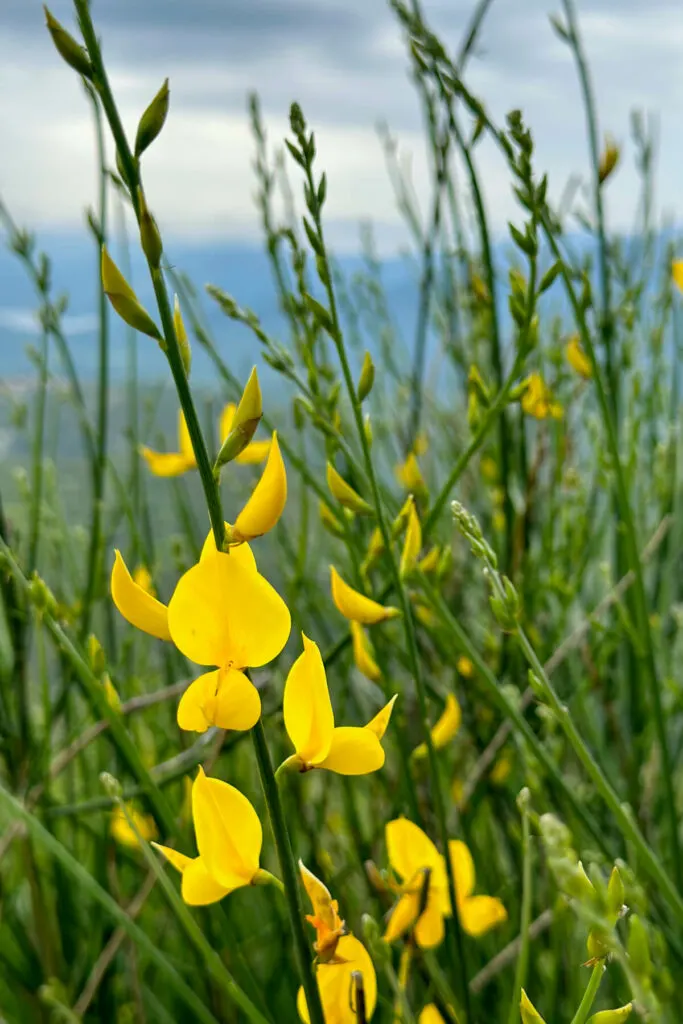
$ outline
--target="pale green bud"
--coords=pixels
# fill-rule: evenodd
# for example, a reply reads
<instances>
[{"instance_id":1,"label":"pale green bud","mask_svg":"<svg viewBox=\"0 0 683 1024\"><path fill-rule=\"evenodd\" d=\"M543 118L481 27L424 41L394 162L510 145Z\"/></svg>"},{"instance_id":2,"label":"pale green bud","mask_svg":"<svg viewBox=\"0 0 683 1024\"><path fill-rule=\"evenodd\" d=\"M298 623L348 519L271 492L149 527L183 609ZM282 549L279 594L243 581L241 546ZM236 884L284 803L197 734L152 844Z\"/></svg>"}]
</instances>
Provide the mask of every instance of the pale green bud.
<instances>
[{"instance_id":1,"label":"pale green bud","mask_svg":"<svg viewBox=\"0 0 683 1024\"><path fill-rule=\"evenodd\" d=\"M161 88L142 115L138 126L135 143L135 156L138 157L151 145L161 132L167 116L169 107L169 83L167 78Z\"/></svg>"},{"instance_id":2,"label":"pale green bud","mask_svg":"<svg viewBox=\"0 0 683 1024\"><path fill-rule=\"evenodd\" d=\"M67 64L90 81L93 77L93 68L85 48L74 39L53 16L46 6L44 6L47 27L56 49Z\"/></svg>"},{"instance_id":3,"label":"pale green bud","mask_svg":"<svg viewBox=\"0 0 683 1024\"><path fill-rule=\"evenodd\" d=\"M358 385L358 399L361 403L368 396L373 387L375 375L375 367L369 352L366 351L364 357Z\"/></svg>"}]
</instances>

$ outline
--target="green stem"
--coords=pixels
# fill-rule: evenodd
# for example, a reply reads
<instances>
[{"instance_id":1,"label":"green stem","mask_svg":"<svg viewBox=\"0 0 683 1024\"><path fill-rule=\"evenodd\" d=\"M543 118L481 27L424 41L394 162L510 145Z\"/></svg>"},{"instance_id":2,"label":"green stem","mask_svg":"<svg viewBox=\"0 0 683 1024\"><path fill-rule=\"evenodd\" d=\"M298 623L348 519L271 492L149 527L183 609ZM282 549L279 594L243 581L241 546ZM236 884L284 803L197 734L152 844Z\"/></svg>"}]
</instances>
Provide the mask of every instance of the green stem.
<instances>
[{"instance_id":1,"label":"green stem","mask_svg":"<svg viewBox=\"0 0 683 1024\"><path fill-rule=\"evenodd\" d=\"M49 333L44 328L41 334L41 346L35 410L35 421L32 451L32 475L31 504L27 566L28 576L32 574L37 564L37 557L40 535L41 511L43 488L43 458L48 372Z\"/></svg>"},{"instance_id":2,"label":"green stem","mask_svg":"<svg viewBox=\"0 0 683 1024\"><path fill-rule=\"evenodd\" d=\"M195 1019L203 1024L218 1024L217 1020L201 1001L159 949L156 943L143 931L58 840L0 784L0 800L11 817L22 821L36 842L55 858L74 879L81 893L90 895L112 918L146 954L159 970L167 982L185 1003Z\"/></svg>"},{"instance_id":3,"label":"green stem","mask_svg":"<svg viewBox=\"0 0 683 1024\"><path fill-rule=\"evenodd\" d=\"M519 1017L519 1004L521 996L521 990L525 987L529 957L529 930L531 922L533 889L532 872L533 863L532 858L528 801L529 795L527 791L520 794L520 802L524 799L522 810L522 849L523 865L522 904L520 928L520 936L521 942L516 967L511 1004L508 1019L508 1024L517 1024Z\"/></svg>"},{"instance_id":4,"label":"green stem","mask_svg":"<svg viewBox=\"0 0 683 1024\"><path fill-rule=\"evenodd\" d=\"M570 1024L584 1024L589 1014L601 983L605 968L604 964L601 962L594 966L592 973L583 997L579 1006Z\"/></svg>"}]
</instances>

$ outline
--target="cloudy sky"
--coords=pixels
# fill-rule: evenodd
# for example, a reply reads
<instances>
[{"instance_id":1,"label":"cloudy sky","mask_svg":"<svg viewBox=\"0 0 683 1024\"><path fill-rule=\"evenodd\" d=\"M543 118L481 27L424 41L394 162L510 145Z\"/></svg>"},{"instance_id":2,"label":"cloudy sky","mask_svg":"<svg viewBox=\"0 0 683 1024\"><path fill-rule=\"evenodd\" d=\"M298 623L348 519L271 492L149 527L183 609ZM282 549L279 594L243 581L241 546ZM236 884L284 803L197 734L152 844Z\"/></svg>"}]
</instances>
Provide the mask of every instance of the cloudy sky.
<instances>
[{"instance_id":1,"label":"cloudy sky","mask_svg":"<svg viewBox=\"0 0 683 1024\"><path fill-rule=\"evenodd\" d=\"M165 232L188 241L225 239L250 242L259 239L253 200L252 145L245 110L248 91L259 90L271 144L278 144L287 132L288 103L297 98L317 134L320 163L328 172L328 216L337 250L357 249L357 222L371 217L384 250L395 249L406 237L388 180L376 124L387 121L411 167L416 190L425 210L430 196L419 109L409 78L401 30L385 0L93 0L92 5L114 88L131 138L140 114L167 75L172 83L171 113L165 131L144 161L148 196ZM52 50L38 0L0 0L0 194L18 220L44 231L79 229L85 206L94 198L95 176L89 106L77 79ZM609 187L609 216L614 227L629 228L633 219L637 181L628 118L634 107L658 116L660 140L658 199L660 209L680 218L683 157L683 11L678 0L578 0L581 25L600 105L601 127L626 144L623 165ZM583 118L571 55L549 27L549 14L558 12L559 0L494 0L468 73L470 87L482 95L497 119L512 107L522 107L535 134L539 166L548 170L557 196L571 173L586 173L586 150ZM515 214L508 176L493 152L484 146L478 154L493 223L500 229ZM423 0L427 17L454 52L473 7L470 0ZM70 0L52 0L53 14L74 29Z\"/></svg>"}]
</instances>

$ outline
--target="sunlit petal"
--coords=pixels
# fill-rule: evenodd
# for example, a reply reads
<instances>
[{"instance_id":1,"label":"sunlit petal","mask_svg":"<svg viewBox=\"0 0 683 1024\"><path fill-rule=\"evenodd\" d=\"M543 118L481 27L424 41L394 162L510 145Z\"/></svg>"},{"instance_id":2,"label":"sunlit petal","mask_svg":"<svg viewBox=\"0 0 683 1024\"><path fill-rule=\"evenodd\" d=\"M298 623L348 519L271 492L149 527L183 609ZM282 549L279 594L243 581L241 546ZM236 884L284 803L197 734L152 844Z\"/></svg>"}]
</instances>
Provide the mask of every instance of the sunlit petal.
<instances>
[{"instance_id":1,"label":"sunlit petal","mask_svg":"<svg viewBox=\"0 0 683 1024\"><path fill-rule=\"evenodd\" d=\"M142 445L140 452L153 475L160 477L173 477L181 475L194 468L196 464L194 458L180 453L160 453Z\"/></svg>"},{"instance_id":2,"label":"sunlit petal","mask_svg":"<svg viewBox=\"0 0 683 1024\"><path fill-rule=\"evenodd\" d=\"M261 536L270 530L278 521L284 509L287 495L287 481L285 468L277 439L278 434L274 433L264 471L251 496L237 518L233 530L235 539L248 540Z\"/></svg>"},{"instance_id":3,"label":"sunlit petal","mask_svg":"<svg viewBox=\"0 0 683 1024\"><path fill-rule=\"evenodd\" d=\"M222 445L229 435L232 427L237 406L233 403L227 403L224 407L221 413L219 423L219 445Z\"/></svg>"},{"instance_id":4,"label":"sunlit petal","mask_svg":"<svg viewBox=\"0 0 683 1024\"><path fill-rule=\"evenodd\" d=\"M241 464L256 464L264 462L268 457L271 446L271 440L263 440L259 441L253 441L237 456L235 461Z\"/></svg>"},{"instance_id":5,"label":"sunlit petal","mask_svg":"<svg viewBox=\"0 0 683 1024\"><path fill-rule=\"evenodd\" d=\"M420 899L417 893L409 893L402 896L392 910L384 936L385 941L390 942L399 937L412 928L418 917Z\"/></svg>"},{"instance_id":6,"label":"sunlit petal","mask_svg":"<svg viewBox=\"0 0 683 1024\"><path fill-rule=\"evenodd\" d=\"M457 898L459 903L471 895L475 885L475 872L473 860L469 849L465 843L459 840L450 840L449 845L449 852L455 884Z\"/></svg>"},{"instance_id":7,"label":"sunlit petal","mask_svg":"<svg viewBox=\"0 0 683 1024\"><path fill-rule=\"evenodd\" d=\"M390 864L403 881L408 881L420 870L426 868L437 870L441 867L442 859L436 847L429 837L417 825L405 818L399 818L386 823L385 836Z\"/></svg>"},{"instance_id":8,"label":"sunlit petal","mask_svg":"<svg viewBox=\"0 0 683 1024\"><path fill-rule=\"evenodd\" d=\"M354 992L352 974L358 971L362 976L365 996L366 1014L368 1022L373 1015L377 999L377 987L375 970L368 952L360 941L351 935L341 937L336 952L346 962L339 964L319 964L315 970L325 1017L325 1024L357 1024L357 1017L354 1006ZM300 988L297 998L297 1009L300 1017L304 1024L309 1024L309 1017L303 988Z\"/></svg>"},{"instance_id":9,"label":"sunlit petal","mask_svg":"<svg viewBox=\"0 0 683 1024\"><path fill-rule=\"evenodd\" d=\"M459 916L463 930L472 937L477 937L507 920L507 912L501 901L497 898L485 895L470 896L459 903Z\"/></svg>"},{"instance_id":10,"label":"sunlit petal","mask_svg":"<svg viewBox=\"0 0 683 1024\"><path fill-rule=\"evenodd\" d=\"M216 670L202 675L191 684L182 696L177 712L178 724L184 730L203 732L210 726L241 731L251 729L260 718L261 704L259 694L252 682L240 671L231 668Z\"/></svg>"},{"instance_id":11,"label":"sunlit petal","mask_svg":"<svg viewBox=\"0 0 683 1024\"><path fill-rule=\"evenodd\" d=\"M256 562L252 551L250 545L246 543L230 546L227 553L238 561L238 563L248 569L256 570ZM208 556L217 552L215 538L212 528L207 535L200 556L200 561ZM231 528L230 524L225 522L226 534Z\"/></svg>"},{"instance_id":12,"label":"sunlit petal","mask_svg":"<svg viewBox=\"0 0 683 1024\"><path fill-rule=\"evenodd\" d=\"M197 906L208 905L218 901L239 886L227 888L219 883L210 875L202 858L198 857L190 862L185 869L182 876L181 893L184 901L189 905Z\"/></svg>"},{"instance_id":13,"label":"sunlit petal","mask_svg":"<svg viewBox=\"0 0 683 1024\"><path fill-rule=\"evenodd\" d=\"M179 453L187 458L192 464L196 463L195 457L189 432L184 414L181 408L178 415L178 431Z\"/></svg>"},{"instance_id":14,"label":"sunlit petal","mask_svg":"<svg viewBox=\"0 0 683 1024\"><path fill-rule=\"evenodd\" d=\"M390 700L365 727L373 732L380 741L383 737L389 724L395 702L399 694L395 694Z\"/></svg>"},{"instance_id":15,"label":"sunlit petal","mask_svg":"<svg viewBox=\"0 0 683 1024\"><path fill-rule=\"evenodd\" d=\"M455 695L447 694L444 710L431 731L433 745L438 749L446 745L457 734L461 721L461 710Z\"/></svg>"},{"instance_id":16,"label":"sunlit petal","mask_svg":"<svg viewBox=\"0 0 683 1024\"><path fill-rule=\"evenodd\" d=\"M418 1024L445 1024L444 1018L443 1018L435 1004L432 1003L425 1006L419 1016L418 1020Z\"/></svg>"},{"instance_id":17,"label":"sunlit petal","mask_svg":"<svg viewBox=\"0 0 683 1024\"><path fill-rule=\"evenodd\" d=\"M394 617L400 614L399 609L392 607L386 607L363 595L349 586L340 576L334 567L330 566L332 598L337 609L349 620L368 625L378 623Z\"/></svg>"},{"instance_id":18,"label":"sunlit petal","mask_svg":"<svg viewBox=\"0 0 683 1024\"><path fill-rule=\"evenodd\" d=\"M127 621L137 628L162 640L170 640L171 636L169 628L167 607L151 595L133 580L120 553L117 549L111 577L111 593L115 606Z\"/></svg>"},{"instance_id":19,"label":"sunlit petal","mask_svg":"<svg viewBox=\"0 0 683 1024\"><path fill-rule=\"evenodd\" d=\"M162 845L152 841L151 845L157 850L162 853L168 862L179 872L183 873L186 869L193 861L193 859L174 849Z\"/></svg>"},{"instance_id":20,"label":"sunlit petal","mask_svg":"<svg viewBox=\"0 0 683 1024\"><path fill-rule=\"evenodd\" d=\"M381 677L381 670L373 658L372 649L366 633L360 623L352 621L350 625L354 658L356 666L364 676L374 682Z\"/></svg>"},{"instance_id":21,"label":"sunlit petal","mask_svg":"<svg viewBox=\"0 0 683 1024\"><path fill-rule=\"evenodd\" d=\"M192 790L192 809L198 849L207 870L213 879L229 890L250 883L259 868L259 860L262 843L262 830L258 815L247 798L231 785L220 780L207 777L201 767Z\"/></svg>"},{"instance_id":22,"label":"sunlit petal","mask_svg":"<svg viewBox=\"0 0 683 1024\"><path fill-rule=\"evenodd\" d=\"M443 941L445 930L443 913L436 902L430 899L426 908L417 922L414 932L416 941L421 948L433 948Z\"/></svg>"},{"instance_id":23,"label":"sunlit petal","mask_svg":"<svg viewBox=\"0 0 683 1024\"><path fill-rule=\"evenodd\" d=\"M291 668L286 681L283 700L283 714L286 731L298 755L304 763L314 765L325 759L330 749L334 727L334 718L323 661L317 645L303 634L304 650Z\"/></svg>"},{"instance_id":24,"label":"sunlit petal","mask_svg":"<svg viewBox=\"0 0 683 1024\"><path fill-rule=\"evenodd\" d=\"M303 861L299 860L299 870L304 887L311 902L314 916L327 923L328 927L333 927L335 922L335 915L332 909L332 900L331 893L320 879L307 868Z\"/></svg>"},{"instance_id":25,"label":"sunlit petal","mask_svg":"<svg viewBox=\"0 0 683 1024\"><path fill-rule=\"evenodd\" d=\"M362 775L376 771L384 765L385 753L376 734L365 727L339 727L334 729L329 751L325 759L318 763L318 767L345 775Z\"/></svg>"},{"instance_id":26,"label":"sunlit petal","mask_svg":"<svg viewBox=\"0 0 683 1024\"><path fill-rule=\"evenodd\" d=\"M238 668L257 667L265 664L278 655L286 643L291 625L290 614L283 600L265 578L244 565L232 554L216 553L211 557L206 557L185 573L178 583L169 605L169 627L174 643L190 659L200 665L234 666Z\"/></svg>"}]
</instances>

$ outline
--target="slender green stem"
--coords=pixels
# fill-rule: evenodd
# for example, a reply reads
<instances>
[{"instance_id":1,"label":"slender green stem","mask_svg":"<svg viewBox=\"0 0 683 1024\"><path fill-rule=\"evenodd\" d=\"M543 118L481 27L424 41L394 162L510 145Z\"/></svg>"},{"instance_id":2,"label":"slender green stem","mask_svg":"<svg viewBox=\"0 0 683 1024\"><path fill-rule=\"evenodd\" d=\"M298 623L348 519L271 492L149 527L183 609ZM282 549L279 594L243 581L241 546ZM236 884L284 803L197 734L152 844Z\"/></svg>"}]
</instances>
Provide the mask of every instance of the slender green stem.
<instances>
[{"instance_id":1,"label":"slender green stem","mask_svg":"<svg viewBox=\"0 0 683 1024\"><path fill-rule=\"evenodd\" d=\"M602 962L594 965L586 990L579 1006L570 1024L585 1024L599 989L606 968Z\"/></svg>"},{"instance_id":2,"label":"slender green stem","mask_svg":"<svg viewBox=\"0 0 683 1024\"><path fill-rule=\"evenodd\" d=\"M529 795L527 791L520 794L519 801L523 800L522 809L522 856L523 860L522 905L520 927L520 937L521 941L517 961L510 1009L508 1017L508 1024L517 1024L519 1017L519 1004L522 990L526 982L529 957L530 928L532 912L533 882L533 860L532 856L528 802Z\"/></svg>"},{"instance_id":3,"label":"slender green stem","mask_svg":"<svg viewBox=\"0 0 683 1024\"><path fill-rule=\"evenodd\" d=\"M44 442L48 376L49 332L44 328L41 333L41 344L39 354L38 380L35 407L35 419L32 449L32 483L27 570L29 577L36 567L40 535L41 511L43 491Z\"/></svg>"},{"instance_id":4,"label":"slender green stem","mask_svg":"<svg viewBox=\"0 0 683 1024\"><path fill-rule=\"evenodd\" d=\"M157 945L131 918L57 839L0 784L0 800L10 817L22 821L35 841L57 860L78 885L80 893L90 895L130 937L145 953L161 973L168 984L183 1000L195 1019L203 1024L219 1024L215 1018L160 950Z\"/></svg>"},{"instance_id":5,"label":"slender green stem","mask_svg":"<svg viewBox=\"0 0 683 1024\"><path fill-rule=\"evenodd\" d=\"M385 513L358 397L347 355L337 309L336 299L324 235L320 206L316 200L309 205L320 244L319 263L322 281L328 299L333 341L338 355L362 453L365 470L370 486L372 501L388 560L391 578L401 611L410 669L414 679L420 719L428 754L428 762L437 827L447 869L449 894L452 910L454 928L448 927L448 946L451 971L460 979L466 1019L471 1019L466 957L458 911L457 890L448 846L449 840L445 803L436 754L432 739L427 697L410 601L400 576L399 566L393 548L390 528ZM317 195L311 162L307 160L305 169L308 192L312 199Z\"/></svg>"}]
</instances>

